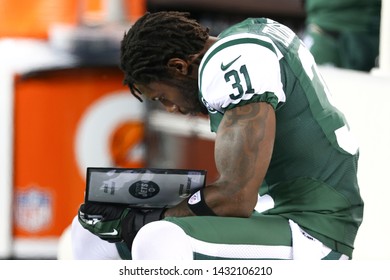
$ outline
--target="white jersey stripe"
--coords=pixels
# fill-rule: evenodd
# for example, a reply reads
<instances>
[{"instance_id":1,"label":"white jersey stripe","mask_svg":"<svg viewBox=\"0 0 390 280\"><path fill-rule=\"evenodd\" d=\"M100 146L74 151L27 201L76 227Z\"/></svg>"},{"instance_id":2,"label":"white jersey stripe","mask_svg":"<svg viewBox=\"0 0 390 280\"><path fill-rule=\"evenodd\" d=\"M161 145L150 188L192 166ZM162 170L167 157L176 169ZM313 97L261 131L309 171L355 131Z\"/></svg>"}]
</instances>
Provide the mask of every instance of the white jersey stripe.
<instances>
[{"instance_id":1,"label":"white jersey stripe","mask_svg":"<svg viewBox=\"0 0 390 280\"><path fill-rule=\"evenodd\" d=\"M292 259L292 246L259 245L237 244L219 244L207 242L191 238L191 242L194 252L205 255L210 256L222 258L243 259Z\"/></svg>"}]
</instances>

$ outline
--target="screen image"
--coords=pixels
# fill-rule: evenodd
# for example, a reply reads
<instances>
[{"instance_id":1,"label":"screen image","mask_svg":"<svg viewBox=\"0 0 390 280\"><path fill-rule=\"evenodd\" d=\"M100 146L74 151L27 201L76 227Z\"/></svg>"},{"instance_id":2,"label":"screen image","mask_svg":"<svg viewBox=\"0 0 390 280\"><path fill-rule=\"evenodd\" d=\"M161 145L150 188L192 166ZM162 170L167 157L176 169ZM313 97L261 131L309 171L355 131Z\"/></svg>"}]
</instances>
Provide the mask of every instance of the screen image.
<instances>
[{"instance_id":1,"label":"screen image","mask_svg":"<svg viewBox=\"0 0 390 280\"><path fill-rule=\"evenodd\" d=\"M88 167L87 171L86 202L94 202L116 204L123 204L131 206L146 207L167 207L176 205L204 186L206 179L206 170L165 169L145 168L137 168L133 169L127 168L98 168Z\"/></svg>"}]
</instances>

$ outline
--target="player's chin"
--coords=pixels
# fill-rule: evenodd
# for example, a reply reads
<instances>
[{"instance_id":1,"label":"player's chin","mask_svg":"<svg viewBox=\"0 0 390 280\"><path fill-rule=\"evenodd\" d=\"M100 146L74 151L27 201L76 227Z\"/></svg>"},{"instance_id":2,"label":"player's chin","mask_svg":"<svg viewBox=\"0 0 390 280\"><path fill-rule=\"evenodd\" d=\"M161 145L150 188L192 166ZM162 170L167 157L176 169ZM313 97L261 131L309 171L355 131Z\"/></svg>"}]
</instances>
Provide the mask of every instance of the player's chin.
<instances>
[{"instance_id":1,"label":"player's chin","mask_svg":"<svg viewBox=\"0 0 390 280\"><path fill-rule=\"evenodd\" d=\"M197 107L187 107L185 108L181 107L179 111L181 114L191 116L198 116L204 113L202 111L201 108ZM207 115L207 110L206 113Z\"/></svg>"},{"instance_id":2,"label":"player's chin","mask_svg":"<svg viewBox=\"0 0 390 280\"><path fill-rule=\"evenodd\" d=\"M198 116L199 114L199 112L194 110L179 110L179 111L182 115L191 116Z\"/></svg>"},{"instance_id":3,"label":"player's chin","mask_svg":"<svg viewBox=\"0 0 390 280\"><path fill-rule=\"evenodd\" d=\"M181 107L178 109L178 113L182 114L183 115L187 115L191 114L191 110L190 110L186 108Z\"/></svg>"},{"instance_id":4,"label":"player's chin","mask_svg":"<svg viewBox=\"0 0 390 280\"><path fill-rule=\"evenodd\" d=\"M195 112L191 112L186 115L190 116L195 117L197 116L200 116L202 114L200 112L196 112L194 111Z\"/></svg>"}]
</instances>

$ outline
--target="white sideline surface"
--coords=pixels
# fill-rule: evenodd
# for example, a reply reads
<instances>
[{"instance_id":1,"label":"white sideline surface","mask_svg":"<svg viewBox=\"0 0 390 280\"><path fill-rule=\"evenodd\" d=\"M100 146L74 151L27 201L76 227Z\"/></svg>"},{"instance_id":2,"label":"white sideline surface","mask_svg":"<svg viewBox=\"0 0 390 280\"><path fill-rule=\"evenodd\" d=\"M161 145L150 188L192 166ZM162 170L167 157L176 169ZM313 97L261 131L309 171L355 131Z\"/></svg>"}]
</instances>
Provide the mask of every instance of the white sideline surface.
<instances>
[{"instance_id":1,"label":"white sideline surface","mask_svg":"<svg viewBox=\"0 0 390 280\"><path fill-rule=\"evenodd\" d=\"M365 203L364 218L356 239L353 260L390 260L390 180L388 176L390 172L390 111L389 107L390 101L390 76L377 76L360 72L325 67L319 68L333 96L337 106L346 116L352 131L358 139L360 146L360 156L358 174L361 194Z\"/></svg>"}]
</instances>

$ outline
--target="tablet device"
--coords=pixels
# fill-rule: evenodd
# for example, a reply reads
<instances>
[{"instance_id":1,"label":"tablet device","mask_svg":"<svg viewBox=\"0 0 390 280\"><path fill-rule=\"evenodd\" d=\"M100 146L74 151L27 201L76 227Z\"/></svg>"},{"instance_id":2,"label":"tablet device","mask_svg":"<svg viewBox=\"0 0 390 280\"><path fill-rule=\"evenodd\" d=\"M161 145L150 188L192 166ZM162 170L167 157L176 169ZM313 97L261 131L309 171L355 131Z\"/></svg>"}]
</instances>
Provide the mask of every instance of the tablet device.
<instances>
[{"instance_id":1,"label":"tablet device","mask_svg":"<svg viewBox=\"0 0 390 280\"><path fill-rule=\"evenodd\" d=\"M87 174L85 202L89 202L126 205L132 207L152 208L171 207L176 205L201 188L205 186L207 170L175 169L143 168L126 168L104 167L87 167Z\"/></svg>"}]
</instances>

